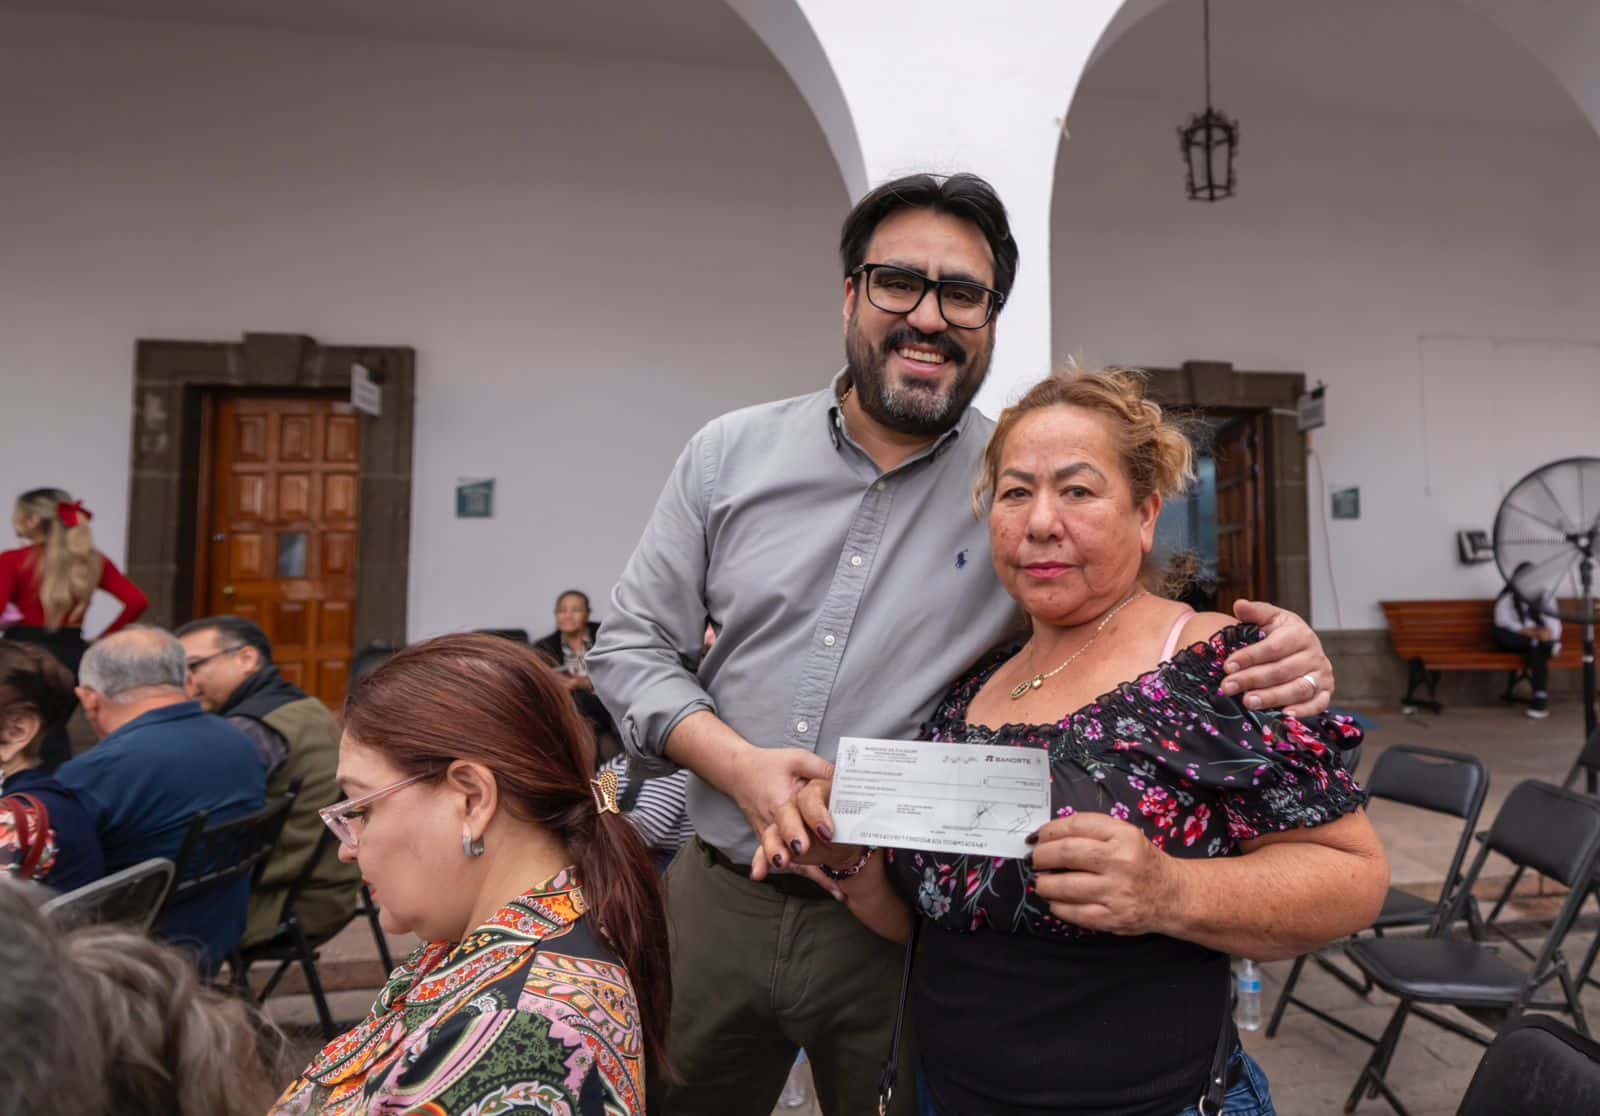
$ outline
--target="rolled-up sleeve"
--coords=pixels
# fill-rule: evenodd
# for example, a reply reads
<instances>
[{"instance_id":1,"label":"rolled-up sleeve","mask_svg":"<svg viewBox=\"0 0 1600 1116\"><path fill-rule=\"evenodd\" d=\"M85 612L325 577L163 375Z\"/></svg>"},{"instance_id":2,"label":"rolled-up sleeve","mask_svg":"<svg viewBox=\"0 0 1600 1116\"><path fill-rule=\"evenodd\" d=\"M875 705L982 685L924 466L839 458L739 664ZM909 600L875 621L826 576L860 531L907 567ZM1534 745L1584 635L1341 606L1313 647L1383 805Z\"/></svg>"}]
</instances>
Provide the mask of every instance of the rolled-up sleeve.
<instances>
[{"instance_id":1,"label":"rolled-up sleeve","mask_svg":"<svg viewBox=\"0 0 1600 1116\"><path fill-rule=\"evenodd\" d=\"M698 432L681 453L638 544L612 594L610 610L585 661L595 690L617 723L625 749L644 775L661 775L676 769L662 754L668 735L687 715L700 710L715 712L715 705L692 668L700 656L707 619L705 584L707 565L706 508L719 454L719 425L715 421Z\"/></svg>"}]
</instances>

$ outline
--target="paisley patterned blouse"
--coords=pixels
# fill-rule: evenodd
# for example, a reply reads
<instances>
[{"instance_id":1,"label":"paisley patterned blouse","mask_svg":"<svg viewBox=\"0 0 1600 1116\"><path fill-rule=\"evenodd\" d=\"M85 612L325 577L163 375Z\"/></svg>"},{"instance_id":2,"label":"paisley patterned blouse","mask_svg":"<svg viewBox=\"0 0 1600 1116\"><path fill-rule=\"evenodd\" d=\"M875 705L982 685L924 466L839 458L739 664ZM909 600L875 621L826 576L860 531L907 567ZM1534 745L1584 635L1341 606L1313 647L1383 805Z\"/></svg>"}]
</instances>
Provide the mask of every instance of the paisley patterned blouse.
<instances>
[{"instance_id":1,"label":"paisley patterned blouse","mask_svg":"<svg viewBox=\"0 0 1600 1116\"><path fill-rule=\"evenodd\" d=\"M966 709L988 679L1018 651L1016 645L995 650L949 692L936 709L923 734L930 740L1041 748L1051 754L1052 808L1058 818L1081 811L1105 813L1139 826L1156 846L1181 859L1231 856L1240 841L1275 832L1327 823L1360 807L1366 798L1339 760L1339 752L1359 745L1363 734L1347 717L1325 716L1304 722L1273 711L1253 712L1219 691L1226 656L1262 637L1255 626L1235 625L1178 653L1138 679L1125 683L1054 725L1009 724L993 729L966 723ZM1020 860L890 849L891 877L914 908L945 930L964 932L985 929L1074 938L1089 933L1053 917L1034 894L1032 869Z\"/></svg>"},{"instance_id":2,"label":"paisley patterned blouse","mask_svg":"<svg viewBox=\"0 0 1600 1116\"><path fill-rule=\"evenodd\" d=\"M570 868L508 904L459 943L437 942L419 948L393 973L366 1020L325 1047L277 1102L272 1116L378 1116L490 1116L534 1112L551 1116L644 1116L644 1047L634 993L627 973L613 953L592 934L578 877Z\"/></svg>"}]
</instances>

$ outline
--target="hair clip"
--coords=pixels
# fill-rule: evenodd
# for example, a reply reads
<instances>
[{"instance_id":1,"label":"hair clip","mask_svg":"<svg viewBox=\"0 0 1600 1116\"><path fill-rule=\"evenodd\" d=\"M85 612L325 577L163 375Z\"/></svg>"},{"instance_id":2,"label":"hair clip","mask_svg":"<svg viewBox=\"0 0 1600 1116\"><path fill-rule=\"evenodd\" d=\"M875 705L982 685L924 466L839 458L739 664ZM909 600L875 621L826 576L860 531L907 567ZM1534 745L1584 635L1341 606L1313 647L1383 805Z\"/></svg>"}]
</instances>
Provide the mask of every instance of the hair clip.
<instances>
[{"instance_id":1,"label":"hair clip","mask_svg":"<svg viewBox=\"0 0 1600 1116\"><path fill-rule=\"evenodd\" d=\"M595 800L597 810L601 813L620 813L617 796L618 778L615 770L606 770L590 781L591 792Z\"/></svg>"}]
</instances>

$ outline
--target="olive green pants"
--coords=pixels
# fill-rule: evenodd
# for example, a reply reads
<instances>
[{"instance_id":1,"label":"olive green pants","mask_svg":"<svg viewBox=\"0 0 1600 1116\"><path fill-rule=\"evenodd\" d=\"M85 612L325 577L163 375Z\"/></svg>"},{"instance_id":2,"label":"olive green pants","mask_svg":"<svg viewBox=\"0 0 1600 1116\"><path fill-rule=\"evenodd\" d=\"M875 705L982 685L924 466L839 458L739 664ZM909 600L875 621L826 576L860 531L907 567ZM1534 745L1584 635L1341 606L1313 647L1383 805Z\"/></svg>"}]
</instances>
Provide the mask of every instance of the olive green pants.
<instances>
[{"instance_id":1,"label":"olive green pants","mask_svg":"<svg viewBox=\"0 0 1600 1116\"><path fill-rule=\"evenodd\" d=\"M672 971L671 1059L681 1081L672 1087L651 1083L649 1108L653 1116L770 1116L800 1046L808 1053L823 1116L869 1116L877 1111L878 1076L888 1055L905 949L878 936L858 922L841 903L792 876L778 884L754 882L716 860L709 848L695 840L679 851L666 876ZM897 1116L915 1113L914 1057L907 1025L898 1062L902 1068L891 1110Z\"/></svg>"}]
</instances>

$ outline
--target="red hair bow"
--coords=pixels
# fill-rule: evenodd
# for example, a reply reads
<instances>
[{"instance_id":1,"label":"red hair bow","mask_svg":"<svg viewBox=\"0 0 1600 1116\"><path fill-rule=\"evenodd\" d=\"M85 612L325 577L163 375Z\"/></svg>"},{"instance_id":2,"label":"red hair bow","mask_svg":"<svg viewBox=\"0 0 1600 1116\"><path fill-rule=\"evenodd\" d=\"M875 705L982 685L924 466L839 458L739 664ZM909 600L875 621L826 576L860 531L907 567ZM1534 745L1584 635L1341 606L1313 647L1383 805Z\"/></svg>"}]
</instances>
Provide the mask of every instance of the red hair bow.
<instances>
[{"instance_id":1,"label":"red hair bow","mask_svg":"<svg viewBox=\"0 0 1600 1116\"><path fill-rule=\"evenodd\" d=\"M58 518L64 527L72 528L93 519L92 513L76 500L72 502L58 502L57 507Z\"/></svg>"}]
</instances>

